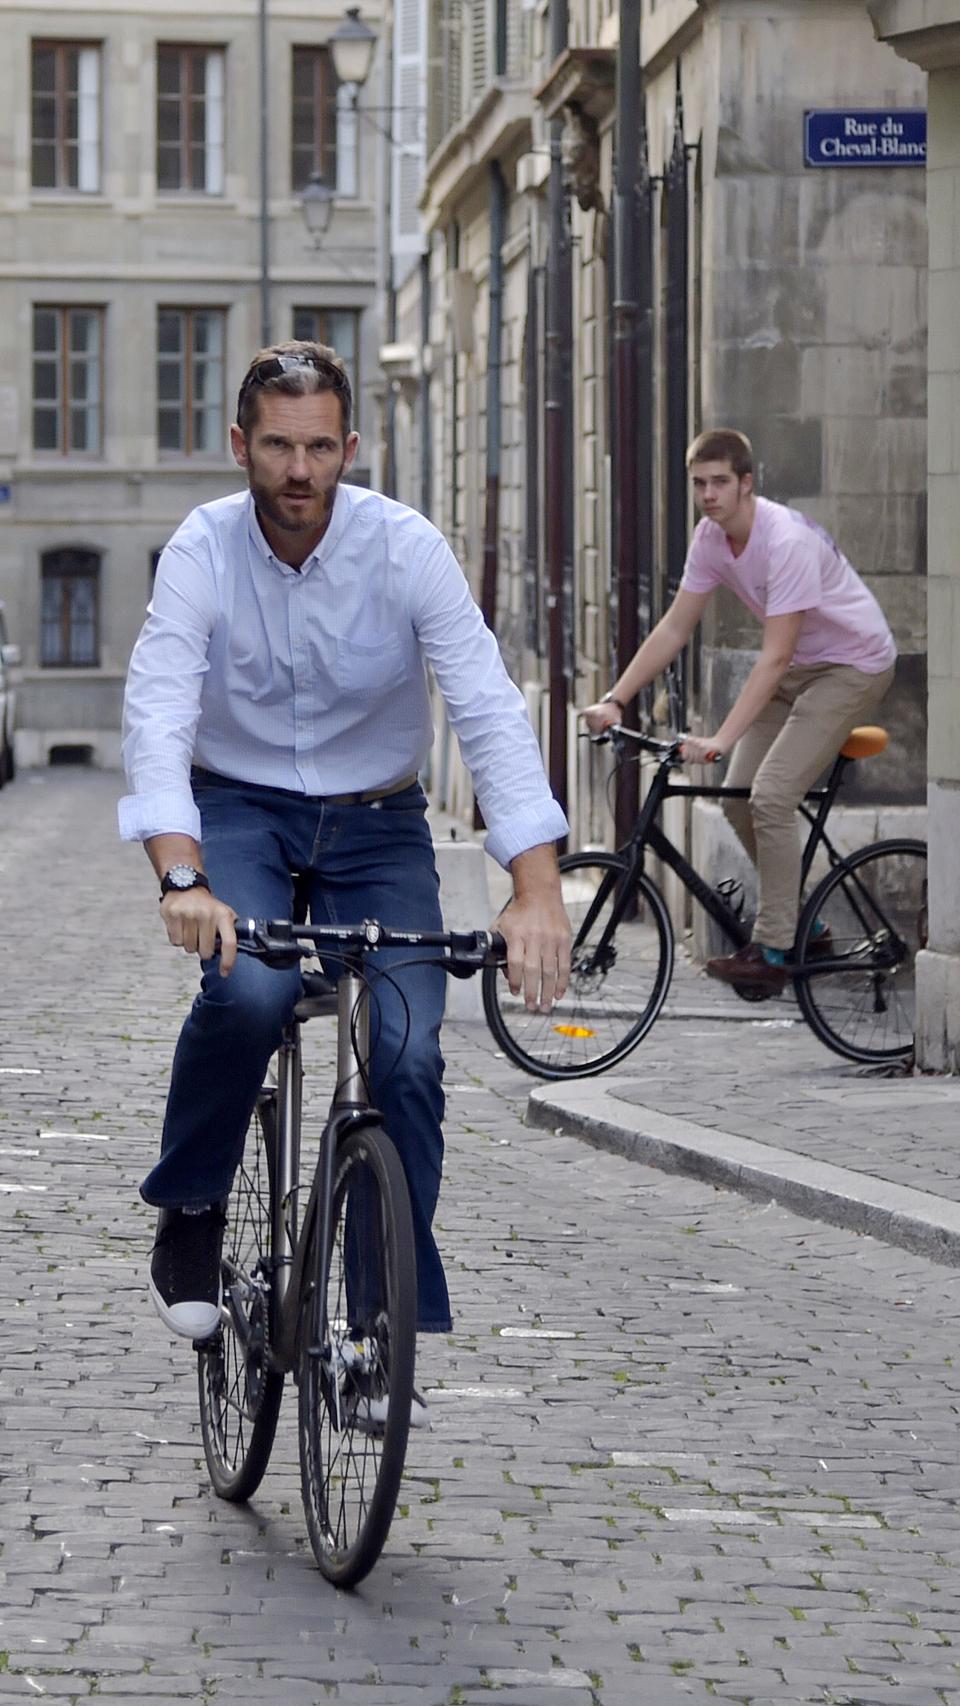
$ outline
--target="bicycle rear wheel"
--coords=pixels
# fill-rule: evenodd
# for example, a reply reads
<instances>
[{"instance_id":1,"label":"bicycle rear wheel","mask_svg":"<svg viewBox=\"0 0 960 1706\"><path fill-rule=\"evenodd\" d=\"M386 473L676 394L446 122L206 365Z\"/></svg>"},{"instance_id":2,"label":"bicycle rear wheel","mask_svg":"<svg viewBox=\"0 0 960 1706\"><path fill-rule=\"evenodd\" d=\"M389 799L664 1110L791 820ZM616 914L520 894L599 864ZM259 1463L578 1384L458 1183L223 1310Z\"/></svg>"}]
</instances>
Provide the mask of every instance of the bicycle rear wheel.
<instances>
[{"instance_id":1,"label":"bicycle rear wheel","mask_svg":"<svg viewBox=\"0 0 960 1706\"><path fill-rule=\"evenodd\" d=\"M915 958L927 939L927 853L922 841L890 840L861 850L846 858L825 877L807 901L798 929L795 956L799 963L814 966L821 960L827 969L794 979L798 1003L812 1030L827 1047L847 1059L866 1064L907 1060L913 1053L915 1031Z\"/></svg>"},{"instance_id":2,"label":"bicycle rear wheel","mask_svg":"<svg viewBox=\"0 0 960 1706\"><path fill-rule=\"evenodd\" d=\"M521 997L513 996L500 969L488 966L482 974L483 1002L488 1025L499 1046L513 1063L529 1073L551 1080L597 1075L625 1057L651 1028L665 1000L673 970L673 931L661 893L645 874L639 877L635 898L609 940L603 936L627 880L629 863L617 854L569 854L560 860L562 895L573 930L571 973L567 994L549 1013L529 1012Z\"/></svg>"},{"instance_id":3,"label":"bicycle rear wheel","mask_svg":"<svg viewBox=\"0 0 960 1706\"><path fill-rule=\"evenodd\" d=\"M199 1400L203 1446L212 1483L219 1496L235 1502L246 1501L258 1487L266 1469L275 1435L283 1388L283 1375L270 1367L271 1291L271 1190L276 1150L276 1094L265 1090L260 1096L246 1140L244 1157L228 1202L221 1271L224 1302L221 1325L215 1337L200 1348L198 1363Z\"/></svg>"},{"instance_id":4,"label":"bicycle rear wheel","mask_svg":"<svg viewBox=\"0 0 960 1706\"><path fill-rule=\"evenodd\" d=\"M416 1284L412 1218L405 1176L397 1151L382 1126L370 1125L346 1134L335 1155L330 1249L324 1254L314 1247L307 1273L314 1276L304 1301L299 1359L299 1435L302 1495L311 1544L322 1574L339 1587L353 1586L368 1573L382 1551L392 1519L403 1470L413 1394L416 1315Z\"/></svg>"}]
</instances>

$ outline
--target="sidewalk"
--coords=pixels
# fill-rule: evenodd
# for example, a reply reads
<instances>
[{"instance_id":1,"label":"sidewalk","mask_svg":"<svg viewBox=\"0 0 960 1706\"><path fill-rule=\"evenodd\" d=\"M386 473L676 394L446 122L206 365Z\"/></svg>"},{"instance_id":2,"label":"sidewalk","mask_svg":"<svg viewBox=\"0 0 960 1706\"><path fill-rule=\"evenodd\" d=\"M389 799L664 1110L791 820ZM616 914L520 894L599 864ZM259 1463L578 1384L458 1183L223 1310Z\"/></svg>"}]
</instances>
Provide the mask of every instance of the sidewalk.
<instances>
[{"instance_id":1,"label":"sidewalk","mask_svg":"<svg viewBox=\"0 0 960 1706\"><path fill-rule=\"evenodd\" d=\"M517 1084L531 1086L525 1123L577 1136L596 1147L761 1200L772 1200L801 1214L873 1236L945 1264L960 1267L960 1079L892 1075L847 1063L826 1049L807 1028L791 992L764 1004L748 1004L709 979L680 946L669 999L653 1030L618 1069L594 1078L541 1085L517 1072ZM502 906L509 895L509 882L491 859L486 860L491 901ZM446 836L454 819L431 812L436 837ZM462 840L480 839L456 823L455 834Z\"/></svg>"},{"instance_id":2,"label":"sidewalk","mask_svg":"<svg viewBox=\"0 0 960 1706\"><path fill-rule=\"evenodd\" d=\"M711 981L684 955L679 955L669 1002L650 1034L617 1070L594 1078L547 1085L531 1090L526 1123L578 1135L595 1146L760 1199L772 1200L799 1213L877 1237L951 1266L960 1266L960 1080L916 1075L887 1077L845 1062L825 1049L807 1028L790 993L762 1005L749 1005Z\"/></svg>"}]
</instances>

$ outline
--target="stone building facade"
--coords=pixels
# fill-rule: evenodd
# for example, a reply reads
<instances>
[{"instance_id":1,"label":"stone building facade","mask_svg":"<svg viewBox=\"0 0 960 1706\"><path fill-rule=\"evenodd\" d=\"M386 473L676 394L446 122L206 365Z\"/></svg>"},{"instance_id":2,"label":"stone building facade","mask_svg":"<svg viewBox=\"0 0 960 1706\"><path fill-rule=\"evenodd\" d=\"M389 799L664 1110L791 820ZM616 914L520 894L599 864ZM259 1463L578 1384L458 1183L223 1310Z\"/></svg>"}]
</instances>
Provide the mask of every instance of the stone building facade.
<instances>
[{"instance_id":1,"label":"stone building facade","mask_svg":"<svg viewBox=\"0 0 960 1706\"><path fill-rule=\"evenodd\" d=\"M908 166L821 168L805 164L805 114L811 109L917 111L925 106L925 78L876 37L861 0L644 0L640 10L608 0L478 0L474 6L432 0L431 34L445 69L430 78L427 166L421 204L427 253L398 288L398 336L411 356L397 396L405 450L398 495L428 507L457 549L539 725L554 785L571 814L573 846L614 840L605 761L578 739L575 709L605 690L632 630L641 639L676 587L692 522L682 458L686 442L704 425L737 424L755 440L761 489L826 525L877 592L897 633L903 663L886 713L895 740L858 783L860 805L875 825L877 808L919 821L925 712L926 246L924 172ZM692 653L651 708L665 725L714 725L744 676L757 633L733 603L718 597ZM451 809L469 811L469 789L450 741L440 737L433 787ZM707 862L728 856L708 812L700 832ZM624 87L623 28L633 31L635 93Z\"/></svg>"},{"instance_id":2,"label":"stone building facade","mask_svg":"<svg viewBox=\"0 0 960 1706\"><path fill-rule=\"evenodd\" d=\"M929 227L929 420L928 451L929 525L929 702L928 781L929 845L929 943L917 962L917 1060L922 1070L960 1072L960 751L956 735L960 718L960 309L960 5L957 0L870 0L869 9L878 37L927 76L930 132L927 183Z\"/></svg>"},{"instance_id":3,"label":"stone building facade","mask_svg":"<svg viewBox=\"0 0 960 1706\"><path fill-rule=\"evenodd\" d=\"M176 0L154 8L126 0L98 10L59 0L27 6L0 0L0 101L10 117L0 148L0 352L0 599L23 658L16 741L21 763L44 763L50 754L116 763L123 676L149 593L156 555L190 507L236 488L241 478L229 455L227 435L238 381L253 351L271 339L319 332L350 359L359 388L359 426L377 448L380 326L380 141L354 107L350 89L337 89L327 45L343 6L303 0L208 0L202 8ZM303 223L299 192L313 170L339 194L332 225L316 250ZM381 27L383 6L369 0L364 15ZM366 477L380 477L379 461L366 456Z\"/></svg>"}]
</instances>

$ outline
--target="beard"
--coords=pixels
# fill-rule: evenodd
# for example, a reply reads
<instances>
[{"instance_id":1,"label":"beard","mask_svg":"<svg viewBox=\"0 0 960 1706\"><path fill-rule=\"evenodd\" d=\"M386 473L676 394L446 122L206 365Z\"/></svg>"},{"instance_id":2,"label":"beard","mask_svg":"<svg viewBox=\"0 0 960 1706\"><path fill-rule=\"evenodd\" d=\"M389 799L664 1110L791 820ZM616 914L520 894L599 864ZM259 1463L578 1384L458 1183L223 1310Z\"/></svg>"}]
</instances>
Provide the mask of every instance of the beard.
<instances>
[{"instance_id":1,"label":"beard","mask_svg":"<svg viewBox=\"0 0 960 1706\"><path fill-rule=\"evenodd\" d=\"M283 531L292 533L311 532L327 527L344 467L343 461L330 487L318 492L308 487L302 488L304 495L311 495L319 509L319 515L315 508L312 515L293 516L283 511L280 506L283 501L282 494L271 493L257 477L256 471L252 466L248 470L248 484L258 512L274 526Z\"/></svg>"}]
</instances>

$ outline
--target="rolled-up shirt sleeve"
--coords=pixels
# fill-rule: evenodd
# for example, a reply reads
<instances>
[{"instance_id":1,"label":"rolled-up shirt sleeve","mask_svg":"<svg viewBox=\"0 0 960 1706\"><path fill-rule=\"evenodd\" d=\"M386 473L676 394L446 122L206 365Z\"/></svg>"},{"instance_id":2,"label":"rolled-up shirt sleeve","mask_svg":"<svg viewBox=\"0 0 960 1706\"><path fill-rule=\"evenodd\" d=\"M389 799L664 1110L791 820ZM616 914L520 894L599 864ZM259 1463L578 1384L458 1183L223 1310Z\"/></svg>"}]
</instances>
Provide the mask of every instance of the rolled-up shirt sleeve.
<instances>
[{"instance_id":1,"label":"rolled-up shirt sleeve","mask_svg":"<svg viewBox=\"0 0 960 1706\"><path fill-rule=\"evenodd\" d=\"M190 771L211 633L216 611L212 572L202 548L181 549L175 538L162 554L145 622L131 656L124 699L122 757L130 791L118 804L120 838L133 841L168 833L182 833L200 840L200 820L190 785Z\"/></svg>"},{"instance_id":2,"label":"rolled-up shirt sleeve","mask_svg":"<svg viewBox=\"0 0 960 1706\"><path fill-rule=\"evenodd\" d=\"M438 535L425 550L412 581L412 620L423 652L433 669L474 786L487 829L486 849L504 867L529 848L565 837L569 828L565 814L551 793L523 696L509 677L495 639L474 600L460 566L446 542Z\"/></svg>"}]
</instances>

